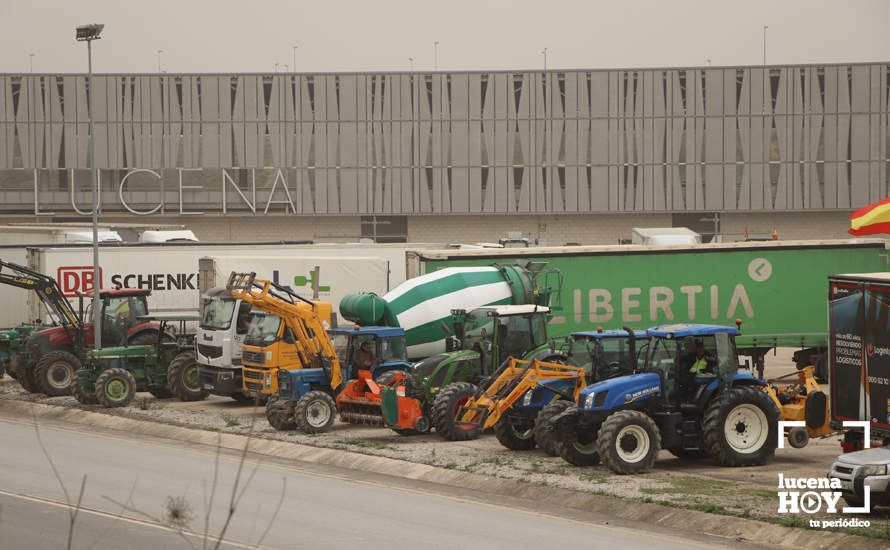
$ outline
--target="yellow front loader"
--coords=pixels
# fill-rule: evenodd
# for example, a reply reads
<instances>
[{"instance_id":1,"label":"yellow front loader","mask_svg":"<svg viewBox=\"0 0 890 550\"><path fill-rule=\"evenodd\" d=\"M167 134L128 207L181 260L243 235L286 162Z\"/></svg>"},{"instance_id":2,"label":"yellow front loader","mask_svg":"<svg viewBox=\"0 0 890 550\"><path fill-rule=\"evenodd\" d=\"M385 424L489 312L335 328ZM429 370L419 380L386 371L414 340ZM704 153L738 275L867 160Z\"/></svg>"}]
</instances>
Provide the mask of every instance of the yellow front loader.
<instances>
[{"instance_id":1,"label":"yellow front loader","mask_svg":"<svg viewBox=\"0 0 890 550\"><path fill-rule=\"evenodd\" d=\"M803 421L807 424L803 427L795 427L788 429L787 434L788 444L795 448L801 448L807 445L810 438L820 438L830 435L833 431L829 424L830 417L828 400L814 376L815 367L809 366L792 373L768 380L768 385L764 389L780 410L780 419L784 421ZM790 384L786 381L795 377L798 379Z\"/></svg>"},{"instance_id":2,"label":"yellow front loader","mask_svg":"<svg viewBox=\"0 0 890 550\"><path fill-rule=\"evenodd\" d=\"M516 450L534 449L535 443L533 432L535 419L542 408L557 398L575 401L579 391L588 384L584 368L536 360L529 361L516 359L511 357L487 384L483 384L472 396L456 403L453 413L457 425L475 438L484 430L493 428L498 439L505 447Z\"/></svg>"}]
</instances>

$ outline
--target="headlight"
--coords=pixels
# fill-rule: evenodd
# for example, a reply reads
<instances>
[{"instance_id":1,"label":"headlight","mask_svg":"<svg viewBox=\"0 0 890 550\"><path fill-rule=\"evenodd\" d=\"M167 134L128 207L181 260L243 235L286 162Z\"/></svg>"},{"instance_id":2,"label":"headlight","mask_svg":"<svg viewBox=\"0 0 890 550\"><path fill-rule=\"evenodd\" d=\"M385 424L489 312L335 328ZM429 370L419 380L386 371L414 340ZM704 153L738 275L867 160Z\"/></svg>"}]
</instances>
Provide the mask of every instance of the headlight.
<instances>
[{"instance_id":1,"label":"headlight","mask_svg":"<svg viewBox=\"0 0 890 550\"><path fill-rule=\"evenodd\" d=\"M887 475L888 467L887 465L880 465L875 464L863 466L859 471L860 475L864 477L873 476L883 475Z\"/></svg>"},{"instance_id":2,"label":"headlight","mask_svg":"<svg viewBox=\"0 0 890 550\"><path fill-rule=\"evenodd\" d=\"M524 394L522 402L523 406L530 406L532 401L533 395L533 390L529 390Z\"/></svg>"},{"instance_id":3,"label":"headlight","mask_svg":"<svg viewBox=\"0 0 890 550\"><path fill-rule=\"evenodd\" d=\"M583 407L586 409L590 409L593 408L594 402L594 401L596 394L595 392L590 392L586 397L584 401Z\"/></svg>"}]
</instances>

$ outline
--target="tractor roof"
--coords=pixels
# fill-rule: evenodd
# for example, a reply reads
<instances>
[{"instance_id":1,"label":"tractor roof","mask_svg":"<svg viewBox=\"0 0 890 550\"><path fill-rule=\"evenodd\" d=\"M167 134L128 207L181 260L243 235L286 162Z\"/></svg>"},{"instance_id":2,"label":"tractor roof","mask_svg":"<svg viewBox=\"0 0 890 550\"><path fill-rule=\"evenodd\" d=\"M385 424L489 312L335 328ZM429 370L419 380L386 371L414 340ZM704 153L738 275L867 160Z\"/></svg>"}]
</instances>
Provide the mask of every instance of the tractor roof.
<instances>
[{"instance_id":1,"label":"tractor roof","mask_svg":"<svg viewBox=\"0 0 890 550\"><path fill-rule=\"evenodd\" d=\"M357 326L352 328L344 327L331 328L328 332L332 334L359 335L372 335L383 338L392 337L401 337L405 335L405 329L401 327L369 326Z\"/></svg>"},{"instance_id":2,"label":"tractor roof","mask_svg":"<svg viewBox=\"0 0 890 550\"><path fill-rule=\"evenodd\" d=\"M166 313L154 313L138 316L139 321L187 321L185 322L194 321L201 321L201 316L194 312L170 312Z\"/></svg>"},{"instance_id":3,"label":"tractor roof","mask_svg":"<svg viewBox=\"0 0 890 550\"><path fill-rule=\"evenodd\" d=\"M571 336L576 339L596 339L619 338L626 338L631 335L627 331L620 329L613 329L611 330L583 331L571 333ZM634 333L637 338L645 337L647 334L645 330L637 330Z\"/></svg>"},{"instance_id":4,"label":"tractor roof","mask_svg":"<svg viewBox=\"0 0 890 550\"><path fill-rule=\"evenodd\" d=\"M535 313L550 313L550 308L549 307L532 304L522 304L520 305L498 305L484 306L474 309L477 310L482 309L491 311L498 316L504 316L521 315Z\"/></svg>"},{"instance_id":5,"label":"tractor roof","mask_svg":"<svg viewBox=\"0 0 890 550\"><path fill-rule=\"evenodd\" d=\"M141 296L148 296L152 293L150 289L134 288L112 288L110 289L100 289L100 297L104 298L107 297L118 297ZM86 295L88 298L90 295Z\"/></svg>"},{"instance_id":6,"label":"tractor roof","mask_svg":"<svg viewBox=\"0 0 890 550\"><path fill-rule=\"evenodd\" d=\"M651 328L646 331L649 336L665 338L683 338L689 336L707 336L722 333L737 335L741 332L733 326L702 324L667 324Z\"/></svg>"}]
</instances>

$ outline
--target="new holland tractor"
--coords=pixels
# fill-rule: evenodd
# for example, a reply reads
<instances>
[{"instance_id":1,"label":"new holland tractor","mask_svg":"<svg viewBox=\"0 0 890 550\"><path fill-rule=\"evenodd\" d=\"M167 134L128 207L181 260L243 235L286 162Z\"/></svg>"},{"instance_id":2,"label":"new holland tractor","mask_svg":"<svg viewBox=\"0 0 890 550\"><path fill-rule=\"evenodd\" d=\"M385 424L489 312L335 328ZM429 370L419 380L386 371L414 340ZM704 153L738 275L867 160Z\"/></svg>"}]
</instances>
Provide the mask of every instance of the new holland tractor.
<instances>
[{"instance_id":1,"label":"new holland tractor","mask_svg":"<svg viewBox=\"0 0 890 550\"><path fill-rule=\"evenodd\" d=\"M434 355L417 363L403 380L382 391L383 399L381 404L384 420L389 427L402 434L425 433L432 427L442 436L450 440L472 439L475 428L455 421L460 408L477 393L477 385L486 377L494 375L511 357L529 361L535 359L550 362L564 362L565 354L548 342L547 329L550 308L533 304L491 306L477 308L469 312L457 309L452 312L454 335L450 342L451 351Z\"/></svg>"},{"instance_id":2,"label":"new holland tractor","mask_svg":"<svg viewBox=\"0 0 890 550\"><path fill-rule=\"evenodd\" d=\"M549 419L560 454L568 462L577 465L593 465L601 461L614 472L624 475L645 472L653 466L659 450L663 448L678 456L707 456L723 466L747 466L764 464L772 458L777 447L779 407L765 390L766 383L747 373L740 373L734 337L740 332L734 327L711 325L675 324L656 327L647 331L649 339L644 362L635 373L598 382L581 390L576 405Z\"/></svg>"},{"instance_id":3,"label":"new holland tractor","mask_svg":"<svg viewBox=\"0 0 890 550\"><path fill-rule=\"evenodd\" d=\"M77 371L77 381L73 389L74 396L81 404L100 404L107 408L127 406L133 400L137 391L147 391L158 398L176 397L183 401L195 401L204 399L207 395L200 382L197 361L194 349L194 335L186 332L186 323L200 321L200 316L188 313L181 314L172 313L140 316L140 321L158 323L160 330L155 332L155 341L149 343L140 338L139 343L89 350L85 364ZM178 324L178 330L174 330L174 324Z\"/></svg>"}]
</instances>

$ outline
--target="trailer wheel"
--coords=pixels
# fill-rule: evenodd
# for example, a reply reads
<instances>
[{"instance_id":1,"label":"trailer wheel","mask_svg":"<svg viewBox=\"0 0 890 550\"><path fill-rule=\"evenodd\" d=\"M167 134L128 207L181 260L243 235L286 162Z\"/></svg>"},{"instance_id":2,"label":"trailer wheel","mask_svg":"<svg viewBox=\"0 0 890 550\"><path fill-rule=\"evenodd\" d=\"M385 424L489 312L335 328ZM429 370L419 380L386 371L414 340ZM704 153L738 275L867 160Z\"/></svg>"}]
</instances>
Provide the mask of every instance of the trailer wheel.
<instances>
[{"instance_id":1,"label":"trailer wheel","mask_svg":"<svg viewBox=\"0 0 890 550\"><path fill-rule=\"evenodd\" d=\"M563 399L559 399L548 404L541 410L535 420L534 427L534 438L537 445L547 454L551 456L559 456L559 450L557 446L557 441L550 425L549 426L550 419L562 413L569 407L574 406L573 402Z\"/></svg>"},{"instance_id":2,"label":"trailer wheel","mask_svg":"<svg viewBox=\"0 0 890 550\"><path fill-rule=\"evenodd\" d=\"M458 425L456 416L469 399L473 398L477 390L476 386L467 382L458 382L450 384L440 391L434 400L432 416L435 422L435 430L446 439L450 441L461 441L475 439L479 437L481 430L479 425Z\"/></svg>"},{"instance_id":3,"label":"trailer wheel","mask_svg":"<svg viewBox=\"0 0 890 550\"><path fill-rule=\"evenodd\" d=\"M623 410L612 414L603 423L597 437L597 448L604 465L614 472L622 475L642 473L652 469L660 448L661 438L660 432L653 419L641 411Z\"/></svg>"},{"instance_id":4,"label":"trailer wheel","mask_svg":"<svg viewBox=\"0 0 890 550\"><path fill-rule=\"evenodd\" d=\"M75 382L72 388L72 394L79 403L86 405L94 405L99 403L99 402L94 389L90 389L83 386L78 382Z\"/></svg>"},{"instance_id":5,"label":"trailer wheel","mask_svg":"<svg viewBox=\"0 0 890 550\"><path fill-rule=\"evenodd\" d=\"M265 409L266 419L272 427L279 431L288 431L296 429L297 425L294 415L294 405L292 401L283 399L272 398L267 401Z\"/></svg>"},{"instance_id":6,"label":"trailer wheel","mask_svg":"<svg viewBox=\"0 0 890 550\"><path fill-rule=\"evenodd\" d=\"M704 448L717 463L723 466L750 466L766 464L773 456L778 443L778 429L779 411L770 397L764 392L755 388L742 386L734 388L716 397L705 413L703 423L703 434Z\"/></svg>"},{"instance_id":7,"label":"trailer wheel","mask_svg":"<svg viewBox=\"0 0 890 550\"><path fill-rule=\"evenodd\" d=\"M521 423L511 422L507 416L504 416L495 424L494 431L497 440L505 447L511 450L532 450L536 445L534 434L534 426L531 422Z\"/></svg>"},{"instance_id":8,"label":"trailer wheel","mask_svg":"<svg viewBox=\"0 0 890 550\"><path fill-rule=\"evenodd\" d=\"M179 353L170 363L167 370L167 388L182 401L199 401L205 399L209 392L202 387L198 372L199 366L197 362L195 352L190 350Z\"/></svg>"},{"instance_id":9,"label":"trailer wheel","mask_svg":"<svg viewBox=\"0 0 890 550\"><path fill-rule=\"evenodd\" d=\"M48 396L55 396L70 395L73 386L76 382L76 372L81 366L79 359L73 354L65 350L55 350L44 354L37 362L34 369L34 379L40 391Z\"/></svg>"},{"instance_id":10,"label":"trailer wheel","mask_svg":"<svg viewBox=\"0 0 890 550\"><path fill-rule=\"evenodd\" d=\"M122 368L109 368L102 372L98 377L95 384L95 393L99 403L107 408L122 407L127 405L134 399L136 391L136 380L131 372Z\"/></svg>"},{"instance_id":11,"label":"trailer wheel","mask_svg":"<svg viewBox=\"0 0 890 550\"><path fill-rule=\"evenodd\" d=\"M297 427L305 433L310 434L322 433L328 431L334 423L337 412L336 403L330 395L323 391L315 390L308 393L299 399L294 407L294 416Z\"/></svg>"}]
</instances>

